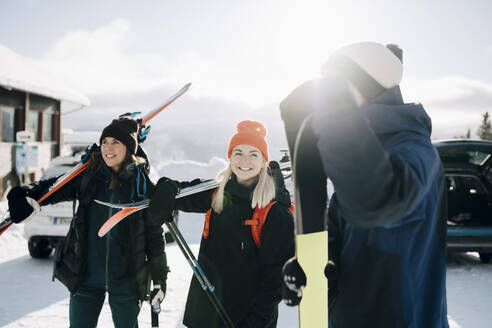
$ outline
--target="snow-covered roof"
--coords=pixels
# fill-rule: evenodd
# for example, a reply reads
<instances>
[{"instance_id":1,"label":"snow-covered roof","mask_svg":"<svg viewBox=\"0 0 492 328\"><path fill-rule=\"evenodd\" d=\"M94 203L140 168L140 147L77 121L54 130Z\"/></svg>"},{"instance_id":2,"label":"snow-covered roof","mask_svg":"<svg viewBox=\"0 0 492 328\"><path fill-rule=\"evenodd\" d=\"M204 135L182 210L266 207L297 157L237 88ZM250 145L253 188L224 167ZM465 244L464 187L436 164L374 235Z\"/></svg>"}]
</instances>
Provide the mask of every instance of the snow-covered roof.
<instances>
[{"instance_id":1,"label":"snow-covered roof","mask_svg":"<svg viewBox=\"0 0 492 328\"><path fill-rule=\"evenodd\" d=\"M63 134L64 144L75 145L90 145L94 143L98 143L101 132L93 131L74 131L70 129L63 129Z\"/></svg>"},{"instance_id":2,"label":"snow-covered roof","mask_svg":"<svg viewBox=\"0 0 492 328\"><path fill-rule=\"evenodd\" d=\"M86 96L71 89L50 76L49 73L43 71L33 60L23 57L0 43L0 85L8 89L14 89L28 92L60 100L63 100L86 106L90 106L90 100Z\"/></svg>"}]
</instances>

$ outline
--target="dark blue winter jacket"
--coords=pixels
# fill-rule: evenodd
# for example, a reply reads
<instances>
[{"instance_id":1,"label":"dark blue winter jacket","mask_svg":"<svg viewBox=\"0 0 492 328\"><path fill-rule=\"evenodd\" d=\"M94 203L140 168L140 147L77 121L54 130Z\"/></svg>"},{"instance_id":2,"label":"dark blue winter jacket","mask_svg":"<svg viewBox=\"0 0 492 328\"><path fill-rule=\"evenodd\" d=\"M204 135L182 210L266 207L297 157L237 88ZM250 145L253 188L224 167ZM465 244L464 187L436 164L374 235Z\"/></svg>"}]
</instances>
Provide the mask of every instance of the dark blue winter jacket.
<instances>
[{"instance_id":1,"label":"dark blue winter jacket","mask_svg":"<svg viewBox=\"0 0 492 328\"><path fill-rule=\"evenodd\" d=\"M337 280L330 283L330 326L335 328L354 327L448 327L445 285L446 221L446 209L445 182L439 157L430 140L431 121L421 104L404 104L398 86L386 91L367 104L359 108L349 105L332 110L324 109L315 112L312 127L318 138L318 147L326 174L334 184L335 193L330 202L329 214L330 257L335 259L338 270Z\"/></svg>"}]
</instances>

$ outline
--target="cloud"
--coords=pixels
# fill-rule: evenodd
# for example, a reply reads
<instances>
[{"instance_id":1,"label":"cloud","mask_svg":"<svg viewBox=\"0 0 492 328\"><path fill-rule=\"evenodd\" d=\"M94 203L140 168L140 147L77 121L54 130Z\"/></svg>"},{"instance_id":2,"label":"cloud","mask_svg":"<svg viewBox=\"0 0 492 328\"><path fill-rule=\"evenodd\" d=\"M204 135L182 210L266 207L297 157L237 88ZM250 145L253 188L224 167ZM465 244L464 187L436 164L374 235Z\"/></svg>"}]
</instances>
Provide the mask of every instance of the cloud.
<instances>
[{"instance_id":1,"label":"cloud","mask_svg":"<svg viewBox=\"0 0 492 328\"><path fill-rule=\"evenodd\" d=\"M92 107L64 117L64 128L100 130L113 118L119 114L131 111L147 111L161 103L187 82L194 82L190 91L153 122L153 135L149 148L166 157L179 159L190 158L206 161L211 155L222 156L225 144L234 131L235 124L242 119L256 118L265 122L270 127L273 149L284 148L285 142L277 105L296 85L310 76L314 77L318 74L319 58L289 63L288 58L275 56L265 51L258 53L235 50L232 55L219 50L215 56L209 57L197 52L158 52L150 47L146 49L133 49L132 26L127 20L118 19L92 30L83 29L70 31L55 42L52 47L39 61L52 72L71 78L72 84L91 99ZM437 78L406 78L402 86L405 100L422 102L433 120L434 136L447 137L464 134L469 126L474 131L480 122L481 114L487 110L492 111L492 85L462 76L446 76ZM197 143L206 145L198 149L192 145ZM296 55L298 59L305 56L304 52Z\"/></svg>"},{"instance_id":2,"label":"cloud","mask_svg":"<svg viewBox=\"0 0 492 328\"><path fill-rule=\"evenodd\" d=\"M480 81L460 76L447 76L438 78L426 79L407 78L402 85L402 89L405 96L405 100L409 102L421 102L424 106L432 119L433 123L434 137L443 138L450 138L459 135L464 135L467 129L471 128L473 137L475 137L475 132L479 125L483 113L487 111L492 112L492 84L485 83Z\"/></svg>"},{"instance_id":3,"label":"cloud","mask_svg":"<svg viewBox=\"0 0 492 328\"><path fill-rule=\"evenodd\" d=\"M204 97L229 102L241 103L252 109L257 108L267 103L278 102L291 90L304 79L306 71L310 73L314 70L318 74L318 65L311 61L305 61L296 65L292 63L286 68L286 58L281 64L273 54L255 52L250 54L238 50L232 51L226 47L213 55L202 55L193 46L187 50L161 52L150 45L145 49L135 49L131 24L125 19L117 19L93 30L83 29L73 30L56 40L50 50L39 60L40 64L55 74L70 79L70 83L79 91L86 94L90 99L143 93L149 90L183 85L188 82L194 82L192 97L199 98ZM168 37L171 44L173 35Z\"/></svg>"},{"instance_id":4,"label":"cloud","mask_svg":"<svg viewBox=\"0 0 492 328\"><path fill-rule=\"evenodd\" d=\"M53 46L41 59L41 63L55 73L70 77L73 83L80 91L92 96L101 94L112 95L145 90L154 86L169 83L169 80L165 78L163 73L169 71L165 58L153 54L139 53L132 53L129 49L129 40L128 33L131 27L127 20L118 19L92 31L86 30L75 30L69 32L55 42Z\"/></svg>"}]
</instances>

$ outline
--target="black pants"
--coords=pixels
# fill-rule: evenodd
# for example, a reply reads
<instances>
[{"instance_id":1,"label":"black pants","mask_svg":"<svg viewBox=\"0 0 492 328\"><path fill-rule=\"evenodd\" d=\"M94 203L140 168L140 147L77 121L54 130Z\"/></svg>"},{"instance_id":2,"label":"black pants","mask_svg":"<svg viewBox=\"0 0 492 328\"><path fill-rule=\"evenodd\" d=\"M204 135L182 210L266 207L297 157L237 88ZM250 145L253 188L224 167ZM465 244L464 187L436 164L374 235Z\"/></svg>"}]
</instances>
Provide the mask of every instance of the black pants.
<instances>
[{"instance_id":1,"label":"black pants","mask_svg":"<svg viewBox=\"0 0 492 328\"><path fill-rule=\"evenodd\" d=\"M104 288L81 286L77 292L70 297L70 308L69 312L70 324L70 328L96 328L99 315L103 305L106 293ZM115 328L138 328L138 323L137 319L140 309L133 295L123 288L108 291L109 297L109 303Z\"/></svg>"}]
</instances>

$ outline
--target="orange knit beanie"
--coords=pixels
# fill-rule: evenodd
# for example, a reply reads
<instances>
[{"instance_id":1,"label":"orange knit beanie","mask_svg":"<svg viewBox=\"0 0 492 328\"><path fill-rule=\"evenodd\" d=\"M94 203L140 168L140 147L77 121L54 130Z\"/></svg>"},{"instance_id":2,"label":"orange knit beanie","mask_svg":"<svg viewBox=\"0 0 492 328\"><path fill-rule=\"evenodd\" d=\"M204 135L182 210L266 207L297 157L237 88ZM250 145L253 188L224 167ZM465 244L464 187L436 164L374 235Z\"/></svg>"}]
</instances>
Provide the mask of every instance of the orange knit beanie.
<instances>
[{"instance_id":1,"label":"orange knit beanie","mask_svg":"<svg viewBox=\"0 0 492 328\"><path fill-rule=\"evenodd\" d=\"M259 149L265 158L266 161L268 161L268 145L265 139L267 132L266 128L262 123L255 121L246 120L238 123L237 128L237 132L230 140L228 150L228 158L230 158L232 151L236 146L244 144L248 145L253 146Z\"/></svg>"}]
</instances>

